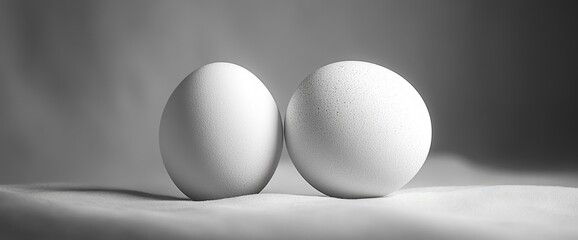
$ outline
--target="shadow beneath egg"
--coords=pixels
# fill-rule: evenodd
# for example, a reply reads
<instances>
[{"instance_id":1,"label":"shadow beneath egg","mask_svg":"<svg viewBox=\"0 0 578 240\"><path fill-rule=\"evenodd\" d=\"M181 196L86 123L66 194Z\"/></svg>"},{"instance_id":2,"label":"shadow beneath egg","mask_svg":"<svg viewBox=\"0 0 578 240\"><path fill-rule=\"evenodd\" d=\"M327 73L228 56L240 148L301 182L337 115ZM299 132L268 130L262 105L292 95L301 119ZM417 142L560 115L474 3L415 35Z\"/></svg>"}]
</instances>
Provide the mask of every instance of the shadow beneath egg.
<instances>
[{"instance_id":1,"label":"shadow beneath egg","mask_svg":"<svg viewBox=\"0 0 578 240\"><path fill-rule=\"evenodd\" d=\"M110 187L104 187L82 186L67 186L45 185L30 187L30 189L38 190L42 191L63 192L70 192L93 193L105 193L121 195L130 197L143 199L165 201L188 201L191 199L184 197L180 197L157 194L141 191L125 189Z\"/></svg>"}]
</instances>

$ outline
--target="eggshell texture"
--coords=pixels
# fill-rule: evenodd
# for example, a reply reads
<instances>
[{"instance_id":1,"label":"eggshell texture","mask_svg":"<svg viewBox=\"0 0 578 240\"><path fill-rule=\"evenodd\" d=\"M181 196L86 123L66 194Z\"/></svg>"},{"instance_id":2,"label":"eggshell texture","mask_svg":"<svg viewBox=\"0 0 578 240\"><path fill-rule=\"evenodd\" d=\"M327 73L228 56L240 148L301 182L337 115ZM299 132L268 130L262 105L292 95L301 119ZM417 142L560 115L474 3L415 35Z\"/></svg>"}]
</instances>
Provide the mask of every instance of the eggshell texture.
<instances>
[{"instance_id":1,"label":"eggshell texture","mask_svg":"<svg viewBox=\"0 0 578 240\"><path fill-rule=\"evenodd\" d=\"M176 88L169 99L163 113L159 132L160 149L165 166L172 180L180 190L193 200L207 200L259 193L271 178L278 164L283 144L283 130L281 118L276 103L268 90L258 78L243 67L229 63L218 62L206 65L198 69L185 78Z\"/></svg>"},{"instance_id":2,"label":"eggshell texture","mask_svg":"<svg viewBox=\"0 0 578 240\"><path fill-rule=\"evenodd\" d=\"M423 164L428 154L431 142L431 120L425 104L418 92L404 79L394 72L376 64L358 61L343 61L327 65L315 71L304 80L293 95L288 106L285 123L285 136L288 152L298 171L313 187L327 195L344 198L355 198L384 196L400 188L415 176Z\"/></svg>"}]
</instances>

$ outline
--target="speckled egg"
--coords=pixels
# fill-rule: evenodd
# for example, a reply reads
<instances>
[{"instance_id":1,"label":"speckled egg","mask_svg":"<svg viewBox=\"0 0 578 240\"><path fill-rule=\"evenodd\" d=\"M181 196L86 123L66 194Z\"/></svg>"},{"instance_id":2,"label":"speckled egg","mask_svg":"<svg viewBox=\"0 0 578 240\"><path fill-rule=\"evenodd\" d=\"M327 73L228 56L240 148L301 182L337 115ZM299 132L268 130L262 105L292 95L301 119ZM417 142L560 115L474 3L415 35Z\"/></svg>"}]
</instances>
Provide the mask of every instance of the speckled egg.
<instances>
[{"instance_id":1,"label":"speckled egg","mask_svg":"<svg viewBox=\"0 0 578 240\"><path fill-rule=\"evenodd\" d=\"M193 200L207 200L259 193L271 178L278 164L283 144L283 128L278 108L270 92L256 76L243 67L229 63L219 62L206 65L189 74L176 88L166 104L161 120L159 136L160 148L165 167L172 180L181 191Z\"/></svg>"},{"instance_id":2,"label":"speckled egg","mask_svg":"<svg viewBox=\"0 0 578 240\"><path fill-rule=\"evenodd\" d=\"M316 189L329 196L344 198L359 198L384 196L402 187L414 177L424 163L430 148L432 133L430 116L424 102L419 94L409 82L391 70L375 64L359 61L342 61L323 66L307 77L300 85L292 97L287 108L285 123L285 139L289 155L300 174Z\"/></svg>"}]
</instances>

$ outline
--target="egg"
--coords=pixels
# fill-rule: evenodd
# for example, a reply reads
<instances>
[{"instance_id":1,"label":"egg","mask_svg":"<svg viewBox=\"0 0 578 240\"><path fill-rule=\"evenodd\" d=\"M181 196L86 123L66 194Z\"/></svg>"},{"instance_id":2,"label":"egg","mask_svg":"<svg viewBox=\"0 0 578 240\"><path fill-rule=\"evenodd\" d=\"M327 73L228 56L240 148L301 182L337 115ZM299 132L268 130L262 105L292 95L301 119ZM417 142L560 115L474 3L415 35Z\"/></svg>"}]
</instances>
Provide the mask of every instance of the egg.
<instances>
[{"instance_id":1,"label":"egg","mask_svg":"<svg viewBox=\"0 0 578 240\"><path fill-rule=\"evenodd\" d=\"M375 64L359 61L343 61L330 64L319 68L305 79L291 97L286 113L285 126L285 141L289 155L298 171L309 184L326 195L343 198L359 198L384 196L402 187L414 177L424 163L430 148L432 133L430 116L423 99L410 83L393 71Z\"/></svg>"},{"instance_id":2,"label":"egg","mask_svg":"<svg viewBox=\"0 0 578 240\"><path fill-rule=\"evenodd\" d=\"M259 193L271 178L278 164L283 144L283 131L282 120L276 102L264 84L253 74L245 68L231 63L217 62L200 67L185 78L176 88L167 102L162 115L159 133L160 150L165 167L170 177L178 188L192 200L210 200Z\"/></svg>"}]
</instances>

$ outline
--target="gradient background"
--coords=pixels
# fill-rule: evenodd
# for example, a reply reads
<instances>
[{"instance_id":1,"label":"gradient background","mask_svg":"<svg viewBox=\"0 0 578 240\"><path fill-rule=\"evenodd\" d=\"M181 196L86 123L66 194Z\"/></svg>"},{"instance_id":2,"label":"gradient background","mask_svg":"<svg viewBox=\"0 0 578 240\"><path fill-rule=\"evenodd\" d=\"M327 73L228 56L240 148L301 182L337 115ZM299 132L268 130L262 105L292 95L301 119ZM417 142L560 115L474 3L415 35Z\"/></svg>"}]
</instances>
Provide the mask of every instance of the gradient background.
<instances>
[{"instance_id":1,"label":"gradient background","mask_svg":"<svg viewBox=\"0 0 578 240\"><path fill-rule=\"evenodd\" d=\"M172 186L164 170L158 147L158 128L163 107L172 91L183 78L196 68L213 61L230 61L245 67L258 76L273 94L283 117L292 93L306 76L323 65L340 60L365 60L385 66L404 76L421 94L429 108L433 123L432 163L446 155L484 168L522 172L544 172L576 175L578 171L578 95L577 63L578 53L578 5L572 1L346 1L46 1L0 0L0 183L19 183L72 181L119 185ZM282 161L288 161L285 152Z\"/></svg>"}]
</instances>

